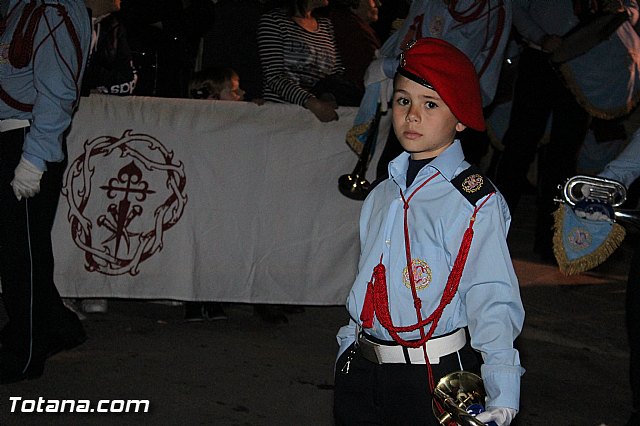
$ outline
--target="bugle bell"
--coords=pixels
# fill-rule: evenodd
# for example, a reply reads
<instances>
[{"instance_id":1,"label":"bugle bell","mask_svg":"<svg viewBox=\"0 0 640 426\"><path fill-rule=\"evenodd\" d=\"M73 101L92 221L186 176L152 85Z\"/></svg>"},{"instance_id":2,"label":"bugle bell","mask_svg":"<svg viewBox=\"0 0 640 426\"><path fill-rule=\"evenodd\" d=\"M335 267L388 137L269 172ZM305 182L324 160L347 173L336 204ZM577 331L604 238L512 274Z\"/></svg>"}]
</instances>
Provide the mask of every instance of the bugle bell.
<instances>
[{"instance_id":1,"label":"bugle bell","mask_svg":"<svg viewBox=\"0 0 640 426\"><path fill-rule=\"evenodd\" d=\"M472 413L482 412L483 410L486 395L481 377L473 373L465 371L458 371L449 374L440 379L434 390L433 411L440 424L447 425L452 421L462 426L487 426L486 424L476 419Z\"/></svg>"},{"instance_id":2,"label":"bugle bell","mask_svg":"<svg viewBox=\"0 0 640 426\"><path fill-rule=\"evenodd\" d=\"M562 198L555 201L567 203L573 207L578 203L586 199L593 199L609 205L614 209L614 217L617 221L632 225L640 228L640 211L632 209L622 209L618 208L626 201L626 187L621 183L612 179L582 175L578 175L568 179L563 186L562 184L559 188L562 194Z\"/></svg>"},{"instance_id":3,"label":"bugle bell","mask_svg":"<svg viewBox=\"0 0 640 426\"><path fill-rule=\"evenodd\" d=\"M369 127L367 137L357 163L351 174L346 174L339 177L338 184L339 189L342 195L355 200L364 200L370 191L370 184L365 177L372 152L378 133L379 124L382 113L380 104L378 104L375 116Z\"/></svg>"}]
</instances>

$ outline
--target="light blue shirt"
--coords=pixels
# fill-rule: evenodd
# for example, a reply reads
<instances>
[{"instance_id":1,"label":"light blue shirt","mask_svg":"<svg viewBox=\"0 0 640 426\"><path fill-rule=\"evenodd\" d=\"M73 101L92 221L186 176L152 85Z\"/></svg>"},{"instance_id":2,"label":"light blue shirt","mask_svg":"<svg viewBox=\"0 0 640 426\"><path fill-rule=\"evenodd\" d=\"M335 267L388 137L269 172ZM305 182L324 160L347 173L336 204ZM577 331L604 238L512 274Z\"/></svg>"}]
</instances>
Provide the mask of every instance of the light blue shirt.
<instances>
[{"instance_id":1,"label":"light blue shirt","mask_svg":"<svg viewBox=\"0 0 640 426\"><path fill-rule=\"evenodd\" d=\"M8 51L16 27L28 0L10 0L6 14L6 30L0 37L0 85L13 99L26 104L33 104L33 110L29 112L19 111L0 101L0 119L21 119L30 120L31 128L25 139L23 147L23 156L41 170L46 170L46 162L58 162L64 159L62 147L63 135L69 126L79 95L80 84L87 59L91 35L90 19L84 1L80 0L68 0L48 1L47 4L57 3L64 6L79 40L81 56L79 61L76 49L57 7L46 7L35 35L32 59L26 67L19 69L12 66L7 59Z\"/></svg>"},{"instance_id":2,"label":"light blue shirt","mask_svg":"<svg viewBox=\"0 0 640 426\"><path fill-rule=\"evenodd\" d=\"M640 175L640 128L633 134L630 142L620 154L613 160L607 164L599 176L612 179L617 180L624 184L628 188Z\"/></svg>"},{"instance_id":3,"label":"light blue shirt","mask_svg":"<svg viewBox=\"0 0 640 426\"><path fill-rule=\"evenodd\" d=\"M513 0L513 25L524 38L531 43L540 46L543 37L547 35L552 35L563 36L580 22L574 12L572 0Z\"/></svg>"},{"instance_id":4,"label":"light blue shirt","mask_svg":"<svg viewBox=\"0 0 640 426\"><path fill-rule=\"evenodd\" d=\"M475 207L449 182L469 166L464 157L459 140L455 142L421 170L409 189L404 188L409 154L403 153L389 164L390 178L382 182L369 194L362 207L360 225L361 252L357 276L347 300L347 307L352 321L337 334L341 354L356 338L356 324L361 325L360 318L368 282L382 254L385 267L391 317L395 325L404 326L415 324L417 320L410 285L403 277L406 264L401 190L408 196L427 179L439 171L440 175L434 178L415 194L409 203L408 222L412 261L423 266L420 285L428 285L417 293L422 301L422 318L428 317L438 305ZM481 370L488 397L487 406L519 408L520 378L524 371L520 364L518 351L513 347L513 341L520 333L524 319L524 310L520 297L518 281L513 268L506 240L510 219L508 208L502 196L498 193L492 195L479 211L473 228L475 233L458 290L452 301L444 310L434 336L442 335L467 326L471 337L471 346L481 353L484 361ZM392 337L376 318L372 328L366 332L379 339L391 341ZM419 339L419 331L400 334L405 339Z\"/></svg>"}]
</instances>

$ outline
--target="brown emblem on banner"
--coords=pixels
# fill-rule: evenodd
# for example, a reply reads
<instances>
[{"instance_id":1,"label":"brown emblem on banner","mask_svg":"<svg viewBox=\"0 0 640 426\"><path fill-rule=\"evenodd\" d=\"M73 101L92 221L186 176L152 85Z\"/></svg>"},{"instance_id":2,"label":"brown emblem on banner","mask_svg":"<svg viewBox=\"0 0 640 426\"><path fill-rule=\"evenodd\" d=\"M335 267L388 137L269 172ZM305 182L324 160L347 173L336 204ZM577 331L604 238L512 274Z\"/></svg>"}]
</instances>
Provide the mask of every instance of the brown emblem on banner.
<instances>
[{"instance_id":1,"label":"brown emblem on banner","mask_svg":"<svg viewBox=\"0 0 640 426\"><path fill-rule=\"evenodd\" d=\"M68 218L74 243L85 252L85 269L109 275L137 274L141 263L163 248L163 234L180 220L187 202L185 190L186 180L183 163L174 161L173 154L158 139L146 134L134 134L128 129L121 137L101 136L84 143L84 151L69 166L65 174L62 194L69 206Z\"/></svg>"}]
</instances>

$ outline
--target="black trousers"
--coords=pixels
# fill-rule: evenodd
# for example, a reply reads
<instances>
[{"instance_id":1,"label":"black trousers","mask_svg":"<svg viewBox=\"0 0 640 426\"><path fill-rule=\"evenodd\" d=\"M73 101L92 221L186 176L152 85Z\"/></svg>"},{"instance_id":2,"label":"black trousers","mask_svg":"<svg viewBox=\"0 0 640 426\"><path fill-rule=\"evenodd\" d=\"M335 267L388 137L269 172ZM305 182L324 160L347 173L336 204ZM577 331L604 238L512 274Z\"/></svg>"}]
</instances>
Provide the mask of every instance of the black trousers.
<instances>
[{"instance_id":1,"label":"black trousers","mask_svg":"<svg viewBox=\"0 0 640 426\"><path fill-rule=\"evenodd\" d=\"M348 348L340 357L336 365L334 400L334 416L336 425L439 426L432 409L432 399L429 388L427 366L406 364L377 364L363 358L357 349L346 374L343 369L352 348ZM432 366L435 383L445 375L461 369L460 360L465 371L469 371L479 375L480 363L477 355L468 344L460 351L441 358L439 363Z\"/></svg>"},{"instance_id":2,"label":"black trousers","mask_svg":"<svg viewBox=\"0 0 640 426\"><path fill-rule=\"evenodd\" d=\"M20 160L24 139L28 128L0 133L0 272L3 301L9 320L0 333L0 341L2 345L2 368L11 368L25 372L30 369L41 369L50 349L69 335L85 335L77 315L65 308L53 281L54 263L51 238L51 233L66 163L47 163L48 170L43 174L40 191L36 196L18 201L10 184L14 176L14 171Z\"/></svg>"},{"instance_id":3,"label":"black trousers","mask_svg":"<svg viewBox=\"0 0 640 426\"><path fill-rule=\"evenodd\" d=\"M497 166L496 185L505 198L511 210L514 210L522 194L527 172L536 154L539 143L545 132L549 118L553 116L548 144L544 145L539 151L536 234L536 245L551 249L551 243L553 219L552 214L556 207L553 198L559 194L557 186L576 173L577 153L585 137L591 116L577 103L575 97L565 85L557 71L551 65L546 54L528 47L520 57L509 126L503 139L504 151Z\"/></svg>"}]
</instances>

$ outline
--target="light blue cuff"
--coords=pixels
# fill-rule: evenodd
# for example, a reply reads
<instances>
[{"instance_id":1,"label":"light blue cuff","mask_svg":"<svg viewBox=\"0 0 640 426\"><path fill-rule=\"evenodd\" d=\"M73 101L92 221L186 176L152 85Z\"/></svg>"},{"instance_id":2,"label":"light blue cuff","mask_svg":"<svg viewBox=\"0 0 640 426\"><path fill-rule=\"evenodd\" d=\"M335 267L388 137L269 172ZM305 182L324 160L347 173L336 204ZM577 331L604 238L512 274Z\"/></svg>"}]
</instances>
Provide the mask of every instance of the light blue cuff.
<instances>
[{"instance_id":1,"label":"light blue cuff","mask_svg":"<svg viewBox=\"0 0 640 426\"><path fill-rule=\"evenodd\" d=\"M354 321L350 320L349 324L341 327L336 337L337 341L339 345L339 350L336 359L337 360L344 351L355 341L357 332L356 329L356 325Z\"/></svg>"},{"instance_id":2,"label":"light blue cuff","mask_svg":"<svg viewBox=\"0 0 640 426\"><path fill-rule=\"evenodd\" d=\"M520 388L521 376L525 370L519 366L492 365L482 364L481 369L482 377L487 395L486 402L486 406L512 408L518 411L519 407Z\"/></svg>"},{"instance_id":3,"label":"light blue cuff","mask_svg":"<svg viewBox=\"0 0 640 426\"><path fill-rule=\"evenodd\" d=\"M24 153L23 152L22 157L27 160L31 163L42 172L47 171L46 162L40 158L28 153Z\"/></svg>"}]
</instances>

